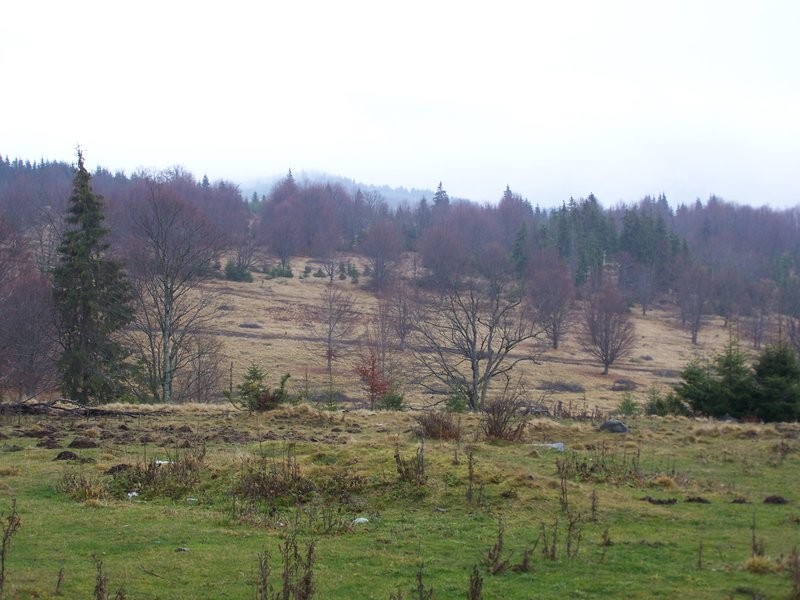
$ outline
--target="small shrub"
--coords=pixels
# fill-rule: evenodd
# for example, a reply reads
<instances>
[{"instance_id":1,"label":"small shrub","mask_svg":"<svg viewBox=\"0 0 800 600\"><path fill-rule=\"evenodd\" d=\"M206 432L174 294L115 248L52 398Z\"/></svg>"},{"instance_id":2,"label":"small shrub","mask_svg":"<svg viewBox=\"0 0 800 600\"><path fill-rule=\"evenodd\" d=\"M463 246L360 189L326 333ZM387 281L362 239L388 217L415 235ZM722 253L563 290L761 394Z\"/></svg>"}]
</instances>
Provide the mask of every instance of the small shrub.
<instances>
[{"instance_id":1,"label":"small shrub","mask_svg":"<svg viewBox=\"0 0 800 600\"><path fill-rule=\"evenodd\" d=\"M674 392L670 392L664 397L657 387L652 387L648 392L647 398L644 409L645 414L653 416L666 416L670 415L683 416L687 416L689 412L687 407L684 403Z\"/></svg>"},{"instance_id":2,"label":"small shrub","mask_svg":"<svg viewBox=\"0 0 800 600\"><path fill-rule=\"evenodd\" d=\"M379 398L378 403L378 407L383 410L396 411L402 411L404 408L404 395L398 392L394 392L390 391Z\"/></svg>"},{"instance_id":3,"label":"small shrub","mask_svg":"<svg viewBox=\"0 0 800 600\"><path fill-rule=\"evenodd\" d=\"M446 408L449 412L462 413L466 412L468 405L468 400L466 395L463 390L457 389L453 389L446 399L445 404Z\"/></svg>"},{"instance_id":4,"label":"small shrub","mask_svg":"<svg viewBox=\"0 0 800 600\"><path fill-rule=\"evenodd\" d=\"M621 416L628 418L635 416L640 412L639 404L636 402L633 396L630 392L624 392L622 399L617 406L616 412Z\"/></svg>"},{"instance_id":5,"label":"small shrub","mask_svg":"<svg viewBox=\"0 0 800 600\"><path fill-rule=\"evenodd\" d=\"M99 500L105 498L107 492L105 487L101 482L94 478L86 476L83 472L66 471L62 476L56 485L56 490L70 497L77 501L82 502L93 500Z\"/></svg>"},{"instance_id":6,"label":"small shrub","mask_svg":"<svg viewBox=\"0 0 800 600\"><path fill-rule=\"evenodd\" d=\"M424 444L421 444L413 458L405 459L400 456L399 446L396 447L394 456L399 479L400 481L413 484L417 486L421 486L425 484L427 479L425 472L424 449Z\"/></svg>"},{"instance_id":7,"label":"small shrub","mask_svg":"<svg viewBox=\"0 0 800 600\"><path fill-rule=\"evenodd\" d=\"M316 547L313 541L307 545L305 553L301 553L295 533L291 533L285 536L279 547L282 567L281 580L282 589L273 595L269 577L270 573L269 564L270 554L265 550L259 557L259 579L257 591L257 598L265 600L277 599L288 600L311 600L314 596L316 589L313 570L316 558Z\"/></svg>"},{"instance_id":8,"label":"small shrub","mask_svg":"<svg viewBox=\"0 0 800 600\"><path fill-rule=\"evenodd\" d=\"M253 282L253 277L249 270L245 267L241 265L237 265L233 260L227 260L225 267L225 277L227 280L241 282Z\"/></svg>"},{"instance_id":9,"label":"small shrub","mask_svg":"<svg viewBox=\"0 0 800 600\"><path fill-rule=\"evenodd\" d=\"M2 537L0 540L0 598L2 598L4 589L6 570L6 562L12 539L17 532L21 523L16 506L16 500L12 498L11 509L9 513L5 518L5 522L0 526L2 529Z\"/></svg>"},{"instance_id":10,"label":"small shrub","mask_svg":"<svg viewBox=\"0 0 800 600\"><path fill-rule=\"evenodd\" d=\"M779 572L782 568L781 564L776 562L765 556L752 556L741 565L741 569L756 574L767 574Z\"/></svg>"},{"instance_id":11,"label":"small shrub","mask_svg":"<svg viewBox=\"0 0 800 600\"><path fill-rule=\"evenodd\" d=\"M498 532L496 540L483 559L483 563L487 568L491 575L503 574L509 566L509 558L503 558L504 544L504 527L501 520L498 524Z\"/></svg>"},{"instance_id":12,"label":"small shrub","mask_svg":"<svg viewBox=\"0 0 800 600\"><path fill-rule=\"evenodd\" d=\"M460 423L455 420L452 413L444 411L427 411L415 417L415 419L420 426L424 437L431 439L438 439L459 441L461 438L461 432Z\"/></svg>"},{"instance_id":13,"label":"small shrub","mask_svg":"<svg viewBox=\"0 0 800 600\"><path fill-rule=\"evenodd\" d=\"M274 278L293 278L293 272L290 265L283 267L280 265L275 265L268 269L266 272L267 277L271 279Z\"/></svg>"},{"instance_id":14,"label":"small shrub","mask_svg":"<svg viewBox=\"0 0 800 600\"><path fill-rule=\"evenodd\" d=\"M264 383L265 374L257 365L251 364L244 376L241 383L237 385L235 395L232 389L223 391L223 396L237 408L254 412L270 410L289 400L289 395L286 389L286 383L290 377L288 373L282 376L278 388L270 389Z\"/></svg>"},{"instance_id":15,"label":"small shrub","mask_svg":"<svg viewBox=\"0 0 800 600\"><path fill-rule=\"evenodd\" d=\"M179 498L194 488L200 480L205 465L204 461L207 448L202 444L185 449L181 454L177 451L165 461L153 460L134 465L129 468L115 471L109 487L115 497L124 498L126 494L134 491L147 496L158 497Z\"/></svg>"},{"instance_id":16,"label":"small shrub","mask_svg":"<svg viewBox=\"0 0 800 600\"><path fill-rule=\"evenodd\" d=\"M489 439L512 441L518 441L522 439L527 423L527 416L522 413L523 403L521 399L521 390L510 391L508 385L499 398L486 402L482 409L481 428L485 436Z\"/></svg>"},{"instance_id":17,"label":"small shrub","mask_svg":"<svg viewBox=\"0 0 800 600\"><path fill-rule=\"evenodd\" d=\"M253 463L246 464L242 475L235 489L236 495L253 500L267 500L274 503L280 502L290 505L307 501L316 490L314 483L302 474L299 464L295 457L293 446L287 446L284 451L283 459L279 462L269 461L265 458Z\"/></svg>"}]
</instances>

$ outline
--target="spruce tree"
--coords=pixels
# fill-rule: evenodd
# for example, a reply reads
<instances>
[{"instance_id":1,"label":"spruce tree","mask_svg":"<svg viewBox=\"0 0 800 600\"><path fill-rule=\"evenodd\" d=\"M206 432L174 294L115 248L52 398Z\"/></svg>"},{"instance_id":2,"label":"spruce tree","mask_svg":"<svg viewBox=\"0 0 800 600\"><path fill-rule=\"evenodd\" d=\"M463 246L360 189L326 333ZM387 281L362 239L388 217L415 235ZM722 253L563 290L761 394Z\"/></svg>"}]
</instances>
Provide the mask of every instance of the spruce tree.
<instances>
[{"instance_id":1,"label":"spruce tree","mask_svg":"<svg viewBox=\"0 0 800 600\"><path fill-rule=\"evenodd\" d=\"M757 404L753 413L765 421L796 421L800 415L800 361L792 348L785 341L765 348L759 356L754 366Z\"/></svg>"},{"instance_id":2,"label":"spruce tree","mask_svg":"<svg viewBox=\"0 0 800 600\"><path fill-rule=\"evenodd\" d=\"M105 239L109 231L104 226L102 197L93 192L90 185L91 176L85 168L82 153L78 150L78 160L66 220L68 226L62 238L58 251L58 262L53 271L53 293L58 323L59 342L62 350L58 363L64 396L83 404L108 402L117 397L125 353L115 336L132 318L130 286L119 264L107 256L108 244Z\"/></svg>"}]
</instances>

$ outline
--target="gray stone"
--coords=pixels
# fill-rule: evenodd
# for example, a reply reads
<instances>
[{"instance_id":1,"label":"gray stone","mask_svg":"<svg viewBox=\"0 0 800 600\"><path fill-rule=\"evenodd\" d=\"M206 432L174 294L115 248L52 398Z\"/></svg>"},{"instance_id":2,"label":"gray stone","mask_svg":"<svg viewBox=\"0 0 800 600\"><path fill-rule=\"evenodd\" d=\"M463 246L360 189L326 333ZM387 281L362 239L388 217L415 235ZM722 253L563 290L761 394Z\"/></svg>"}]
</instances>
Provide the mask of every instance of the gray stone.
<instances>
[{"instance_id":1,"label":"gray stone","mask_svg":"<svg viewBox=\"0 0 800 600\"><path fill-rule=\"evenodd\" d=\"M600 431L606 431L614 433L627 433L631 430L621 421L617 419L611 419L606 421L598 427Z\"/></svg>"}]
</instances>

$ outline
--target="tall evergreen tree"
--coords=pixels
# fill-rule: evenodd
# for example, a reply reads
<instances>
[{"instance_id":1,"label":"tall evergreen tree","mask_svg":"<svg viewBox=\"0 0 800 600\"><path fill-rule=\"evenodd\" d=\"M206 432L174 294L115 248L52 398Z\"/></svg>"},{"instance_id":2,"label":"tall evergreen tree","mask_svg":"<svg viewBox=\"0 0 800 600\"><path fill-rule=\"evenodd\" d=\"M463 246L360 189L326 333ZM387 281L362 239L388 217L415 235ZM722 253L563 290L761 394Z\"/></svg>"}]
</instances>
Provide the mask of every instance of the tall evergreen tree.
<instances>
[{"instance_id":1,"label":"tall evergreen tree","mask_svg":"<svg viewBox=\"0 0 800 600\"><path fill-rule=\"evenodd\" d=\"M754 366L757 401L754 412L757 416L766 421L796 421L800 415L800 361L791 347L785 341L765 348L759 356Z\"/></svg>"},{"instance_id":2,"label":"tall evergreen tree","mask_svg":"<svg viewBox=\"0 0 800 600\"><path fill-rule=\"evenodd\" d=\"M104 241L109 231L104 226L102 197L93 192L90 185L91 176L85 168L82 153L78 150L78 160L66 220L68 227L63 235L58 251L58 263L53 270L53 290L59 340L62 351L58 363L62 381L62 391L65 396L82 404L109 402L118 394L124 350L115 338L115 333L128 324L132 318L130 286L119 264L107 256L108 243Z\"/></svg>"}]
</instances>

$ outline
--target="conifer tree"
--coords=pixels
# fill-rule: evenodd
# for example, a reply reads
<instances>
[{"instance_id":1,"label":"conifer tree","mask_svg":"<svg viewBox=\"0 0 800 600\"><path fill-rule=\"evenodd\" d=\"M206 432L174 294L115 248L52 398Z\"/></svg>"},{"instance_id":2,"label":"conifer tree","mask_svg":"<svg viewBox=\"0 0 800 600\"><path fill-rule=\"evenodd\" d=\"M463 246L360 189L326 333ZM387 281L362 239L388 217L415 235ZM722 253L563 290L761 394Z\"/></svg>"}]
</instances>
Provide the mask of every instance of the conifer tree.
<instances>
[{"instance_id":1,"label":"conifer tree","mask_svg":"<svg viewBox=\"0 0 800 600\"><path fill-rule=\"evenodd\" d=\"M104 226L102 197L93 192L90 185L91 176L85 168L81 150L77 154L78 160L66 220L68 226L62 238L58 251L58 262L53 271L53 291L61 353L58 364L62 382L62 391L65 396L82 404L101 403L113 400L118 393L124 351L114 335L131 321L132 314L130 306L130 286L119 264L107 256L108 244L105 240L108 231Z\"/></svg>"}]
</instances>

